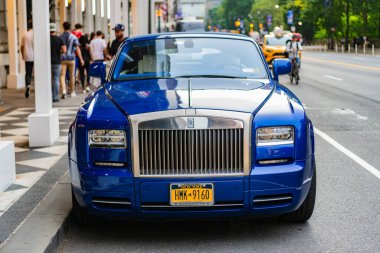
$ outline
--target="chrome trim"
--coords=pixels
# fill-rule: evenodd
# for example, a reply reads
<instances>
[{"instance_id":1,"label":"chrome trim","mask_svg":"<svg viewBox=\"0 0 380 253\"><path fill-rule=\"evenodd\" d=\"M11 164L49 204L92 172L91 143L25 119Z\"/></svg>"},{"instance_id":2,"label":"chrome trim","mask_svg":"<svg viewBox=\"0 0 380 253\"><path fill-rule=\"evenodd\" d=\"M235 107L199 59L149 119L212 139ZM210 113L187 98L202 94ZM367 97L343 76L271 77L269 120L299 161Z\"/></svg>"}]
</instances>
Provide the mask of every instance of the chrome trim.
<instances>
[{"instance_id":1,"label":"chrome trim","mask_svg":"<svg viewBox=\"0 0 380 253\"><path fill-rule=\"evenodd\" d=\"M230 129L243 128L244 126L243 121L235 119L229 119L217 117L213 117L207 116L208 117L196 116L186 116L184 117L172 117L153 120L144 121L139 124L139 130L184 130L188 129L192 130L201 129ZM193 125L189 126L189 121L192 121Z\"/></svg>"},{"instance_id":2,"label":"chrome trim","mask_svg":"<svg viewBox=\"0 0 380 253\"><path fill-rule=\"evenodd\" d=\"M121 162L94 162L95 165L98 166L114 167L121 167L125 166L125 163Z\"/></svg>"},{"instance_id":3,"label":"chrome trim","mask_svg":"<svg viewBox=\"0 0 380 253\"><path fill-rule=\"evenodd\" d=\"M192 106L192 89L191 82L191 78L189 78L188 83L188 91L189 99L188 97L189 101L189 108L193 107Z\"/></svg>"},{"instance_id":4,"label":"chrome trim","mask_svg":"<svg viewBox=\"0 0 380 253\"><path fill-rule=\"evenodd\" d=\"M273 198L259 199L254 199L253 202L254 203L271 202L274 201L279 201L292 199L292 197L290 196L286 196L282 197Z\"/></svg>"},{"instance_id":5,"label":"chrome trim","mask_svg":"<svg viewBox=\"0 0 380 253\"><path fill-rule=\"evenodd\" d=\"M244 206L244 204L242 203L238 203L236 204L215 204L207 206L208 205L202 206L180 206L162 205L141 205L141 208L177 208L192 208L192 209L196 208L200 208L200 209L204 208L221 207L233 207Z\"/></svg>"},{"instance_id":6,"label":"chrome trim","mask_svg":"<svg viewBox=\"0 0 380 253\"><path fill-rule=\"evenodd\" d=\"M283 145L294 144L294 141L276 141L278 142L273 142L261 143L257 143L258 148L259 147L262 146L274 146Z\"/></svg>"},{"instance_id":7,"label":"chrome trim","mask_svg":"<svg viewBox=\"0 0 380 253\"><path fill-rule=\"evenodd\" d=\"M125 201L116 201L96 200L96 199L91 201L94 203L109 204L114 204L127 205L131 205L131 202Z\"/></svg>"},{"instance_id":8,"label":"chrome trim","mask_svg":"<svg viewBox=\"0 0 380 253\"><path fill-rule=\"evenodd\" d=\"M216 177L235 176L248 176L251 169L251 136L252 114L248 113L216 110L198 109L182 109L180 110L173 110L157 112L132 115L129 116L130 130L131 128L132 164L133 172L135 177L144 177L148 178L161 177L171 177L192 178L216 176ZM243 173L219 174L194 174L162 175L140 175L140 161L139 155L140 151L139 142L139 126L144 122L171 118L175 118L177 117L189 117L218 118L223 120L226 119L233 120L233 122L240 121L243 128L242 148L243 146ZM162 157L165 158L165 153L170 151L167 146L157 150L163 153ZM178 159L186 164L186 156L182 157L178 154L179 158ZM205 150L201 151L202 156L206 156L209 151ZM179 142L185 141L183 138L179 138ZM183 152L186 153L186 146L184 146ZM168 161L160 161L163 163L168 163ZM222 159L222 163L224 163L224 159ZM206 137L204 140L207 141Z\"/></svg>"}]
</instances>

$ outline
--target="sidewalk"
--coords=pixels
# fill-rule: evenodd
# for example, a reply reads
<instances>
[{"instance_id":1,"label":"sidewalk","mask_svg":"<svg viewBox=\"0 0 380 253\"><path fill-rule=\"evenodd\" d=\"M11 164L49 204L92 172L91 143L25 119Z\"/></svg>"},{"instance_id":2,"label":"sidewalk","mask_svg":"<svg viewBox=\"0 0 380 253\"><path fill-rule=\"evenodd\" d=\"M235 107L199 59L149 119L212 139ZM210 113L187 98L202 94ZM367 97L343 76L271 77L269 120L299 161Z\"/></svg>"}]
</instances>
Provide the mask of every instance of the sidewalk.
<instances>
[{"instance_id":1,"label":"sidewalk","mask_svg":"<svg viewBox=\"0 0 380 253\"><path fill-rule=\"evenodd\" d=\"M28 137L28 125L27 118L34 110L35 97L33 91L27 100L24 96L24 90L10 90L0 89L2 99L4 103L0 105L0 130L1 140L12 140L15 142L16 162L16 181L5 191L0 193L0 245L4 243L16 229L39 203L68 169L67 160L67 137L68 129L77 111L80 104L87 94L80 94L76 97L72 98L69 97L57 103L53 103L54 107L58 108L59 112L60 130L60 137L52 147L40 148L29 148Z\"/></svg>"}]
</instances>

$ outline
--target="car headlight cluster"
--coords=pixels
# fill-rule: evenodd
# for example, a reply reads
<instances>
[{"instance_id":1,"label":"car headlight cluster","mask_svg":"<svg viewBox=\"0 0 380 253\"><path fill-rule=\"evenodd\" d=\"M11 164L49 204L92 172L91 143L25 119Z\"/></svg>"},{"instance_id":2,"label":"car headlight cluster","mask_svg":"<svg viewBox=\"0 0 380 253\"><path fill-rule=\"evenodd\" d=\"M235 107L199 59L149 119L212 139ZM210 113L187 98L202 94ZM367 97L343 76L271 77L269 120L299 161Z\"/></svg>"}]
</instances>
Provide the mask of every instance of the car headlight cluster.
<instances>
[{"instance_id":1,"label":"car headlight cluster","mask_svg":"<svg viewBox=\"0 0 380 253\"><path fill-rule=\"evenodd\" d=\"M267 127L259 128L257 129L256 138L256 142L257 146L283 145L288 144L293 144L294 142L294 128L290 126L282 126L280 127Z\"/></svg>"},{"instance_id":2,"label":"car headlight cluster","mask_svg":"<svg viewBox=\"0 0 380 253\"><path fill-rule=\"evenodd\" d=\"M89 130L89 143L90 147L126 147L126 134L124 130Z\"/></svg>"}]
</instances>

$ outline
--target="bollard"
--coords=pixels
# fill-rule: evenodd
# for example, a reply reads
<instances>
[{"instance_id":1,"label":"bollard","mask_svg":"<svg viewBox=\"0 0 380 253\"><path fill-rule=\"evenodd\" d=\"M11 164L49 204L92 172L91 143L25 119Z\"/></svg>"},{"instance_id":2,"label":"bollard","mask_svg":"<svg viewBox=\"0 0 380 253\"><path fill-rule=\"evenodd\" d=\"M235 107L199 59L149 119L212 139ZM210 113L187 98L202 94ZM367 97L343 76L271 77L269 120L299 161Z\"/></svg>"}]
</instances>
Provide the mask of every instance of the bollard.
<instances>
[{"instance_id":1,"label":"bollard","mask_svg":"<svg viewBox=\"0 0 380 253\"><path fill-rule=\"evenodd\" d=\"M339 45L335 44L335 48L336 54L338 51L338 46Z\"/></svg>"},{"instance_id":2,"label":"bollard","mask_svg":"<svg viewBox=\"0 0 380 253\"><path fill-rule=\"evenodd\" d=\"M365 56L366 52L366 46L364 42L363 47L363 53Z\"/></svg>"},{"instance_id":3,"label":"bollard","mask_svg":"<svg viewBox=\"0 0 380 253\"><path fill-rule=\"evenodd\" d=\"M322 45L319 45L319 51L322 52Z\"/></svg>"},{"instance_id":4,"label":"bollard","mask_svg":"<svg viewBox=\"0 0 380 253\"><path fill-rule=\"evenodd\" d=\"M348 53L350 53L350 44L348 44Z\"/></svg>"},{"instance_id":5,"label":"bollard","mask_svg":"<svg viewBox=\"0 0 380 253\"><path fill-rule=\"evenodd\" d=\"M356 43L355 46L355 53L358 54L357 45Z\"/></svg>"},{"instance_id":6,"label":"bollard","mask_svg":"<svg viewBox=\"0 0 380 253\"><path fill-rule=\"evenodd\" d=\"M327 52L327 45L325 43L324 47L324 51Z\"/></svg>"},{"instance_id":7,"label":"bollard","mask_svg":"<svg viewBox=\"0 0 380 253\"><path fill-rule=\"evenodd\" d=\"M342 45L342 53L344 53L344 45Z\"/></svg>"},{"instance_id":8,"label":"bollard","mask_svg":"<svg viewBox=\"0 0 380 253\"><path fill-rule=\"evenodd\" d=\"M374 57L375 53L375 48L373 43L372 45L372 54Z\"/></svg>"},{"instance_id":9,"label":"bollard","mask_svg":"<svg viewBox=\"0 0 380 253\"><path fill-rule=\"evenodd\" d=\"M0 159L1 163L0 172L0 193L7 189L15 180L16 178L15 155L14 146L14 142L12 141L0 141Z\"/></svg>"}]
</instances>

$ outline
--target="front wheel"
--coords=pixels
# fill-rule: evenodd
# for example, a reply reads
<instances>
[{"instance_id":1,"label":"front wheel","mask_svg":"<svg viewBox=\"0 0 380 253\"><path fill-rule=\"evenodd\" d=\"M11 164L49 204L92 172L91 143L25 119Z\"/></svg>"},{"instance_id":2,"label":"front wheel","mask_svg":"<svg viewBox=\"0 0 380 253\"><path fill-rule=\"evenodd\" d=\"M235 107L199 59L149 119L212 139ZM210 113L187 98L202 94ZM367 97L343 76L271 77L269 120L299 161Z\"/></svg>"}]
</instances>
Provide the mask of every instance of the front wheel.
<instances>
[{"instance_id":1,"label":"front wheel","mask_svg":"<svg viewBox=\"0 0 380 253\"><path fill-rule=\"evenodd\" d=\"M286 214L282 217L285 221L295 223L305 223L312 215L314 209L316 197L316 167L314 162L313 171L313 176L310 187L309 192L306 198L300 207L296 210L288 214Z\"/></svg>"},{"instance_id":2,"label":"front wheel","mask_svg":"<svg viewBox=\"0 0 380 253\"><path fill-rule=\"evenodd\" d=\"M73 191L73 186L72 189L72 212L74 219L78 225L83 226L88 226L93 224L94 223L94 219L92 215L88 214L87 210L78 203L76 199L75 195Z\"/></svg>"}]
</instances>

